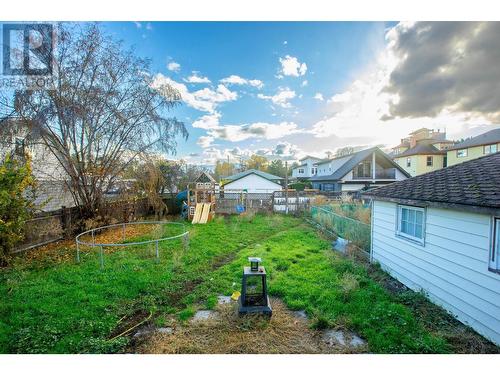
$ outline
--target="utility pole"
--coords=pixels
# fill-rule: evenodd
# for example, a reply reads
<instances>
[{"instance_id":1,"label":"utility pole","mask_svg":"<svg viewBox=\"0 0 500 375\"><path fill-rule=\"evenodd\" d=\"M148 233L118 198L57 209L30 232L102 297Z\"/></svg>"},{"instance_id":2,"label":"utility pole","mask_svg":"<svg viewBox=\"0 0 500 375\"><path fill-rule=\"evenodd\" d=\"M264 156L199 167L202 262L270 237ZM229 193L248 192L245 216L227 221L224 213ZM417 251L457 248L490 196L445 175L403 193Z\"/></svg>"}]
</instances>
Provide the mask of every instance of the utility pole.
<instances>
[{"instance_id":1,"label":"utility pole","mask_svg":"<svg viewBox=\"0 0 500 375\"><path fill-rule=\"evenodd\" d=\"M285 213L288 214L288 161L285 161Z\"/></svg>"}]
</instances>

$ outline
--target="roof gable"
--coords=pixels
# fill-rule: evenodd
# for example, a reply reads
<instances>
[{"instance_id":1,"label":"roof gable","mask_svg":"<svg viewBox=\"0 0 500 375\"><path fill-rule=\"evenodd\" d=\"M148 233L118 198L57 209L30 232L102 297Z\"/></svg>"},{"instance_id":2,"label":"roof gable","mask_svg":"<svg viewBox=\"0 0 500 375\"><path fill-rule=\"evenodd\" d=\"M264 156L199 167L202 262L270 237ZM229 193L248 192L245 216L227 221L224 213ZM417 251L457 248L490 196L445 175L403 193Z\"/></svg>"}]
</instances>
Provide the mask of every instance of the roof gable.
<instances>
[{"instance_id":1,"label":"roof gable","mask_svg":"<svg viewBox=\"0 0 500 375\"><path fill-rule=\"evenodd\" d=\"M283 178L261 171L253 169L250 169L224 178L224 180L234 181L244 177L251 174L255 174L261 177L274 182L283 180Z\"/></svg>"},{"instance_id":2,"label":"roof gable","mask_svg":"<svg viewBox=\"0 0 500 375\"><path fill-rule=\"evenodd\" d=\"M472 138L466 140L448 149L451 150L455 150L460 149L477 146L492 144L496 143L500 143L500 128L497 128L484 133Z\"/></svg>"},{"instance_id":3,"label":"roof gable","mask_svg":"<svg viewBox=\"0 0 500 375\"><path fill-rule=\"evenodd\" d=\"M310 178L311 181L322 181L326 180L331 181L340 180L354 168L358 164L374 152L380 157L384 158L389 163L395 168L397 169L407 177L411 177L408 173L397 164L393 161L382 151L377 147L373 147L349 155L338 159L332 159L333 163L335 160L346 159L331 175L319 176L315 176Z\"/></svg>"}]
</instances>

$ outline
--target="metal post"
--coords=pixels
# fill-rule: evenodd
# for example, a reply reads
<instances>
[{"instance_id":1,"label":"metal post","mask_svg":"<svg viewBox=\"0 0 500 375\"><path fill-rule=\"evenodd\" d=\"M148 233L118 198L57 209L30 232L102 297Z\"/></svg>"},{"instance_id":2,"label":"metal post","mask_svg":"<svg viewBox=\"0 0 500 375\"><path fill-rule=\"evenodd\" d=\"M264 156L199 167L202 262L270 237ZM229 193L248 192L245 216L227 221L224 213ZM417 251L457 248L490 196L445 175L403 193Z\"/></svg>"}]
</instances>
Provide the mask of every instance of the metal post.
<instances>
[{"instance_id":1,"label":"metal post","mask_svg":"<svg viewBox=\"0 0 500 375\"><path fill-rule=\"evenodd\" d=\"M156 246L156 257L159 261L159 248L158 239L155 244Z\"/></svg>"},{"instance_id":2,"label":"metal post","mask_svg":"<svg viewBox=\"0 0 500 375\"><path fill-rule=\"evenodd\" d=\"M125 223L123 223L122 228L122 234L123 240L124 242L126 238L125 233Z\"/></svg>"},{"instance_id":3,"label":"metal post","mask_svg":"<svg viewBox=\"0 0 500 375\"><path fill-rule=\"evenodd\" d=\"M104 267L103 251L103 246L100 246L100 259L101 269L105 268Z\"/></svg>"},{"instance_id":4,"label":"metal post","mask_svg":"<svg viewBox=\"0 0 500 375\"><path fill-rule=\"evenodd\" d=\"M182 238L184 250L187 251L189 248L189 235L187 232Z\"/></svg>"},{"instance_id":5,"label":"metal post","mask_svg":"<svg viewBox=\"0 0 500 375\"><path fill-rule=\"evenodd\" d=\"M92 242L94 246L95 244L95 240L94 229L92 229Z\"/></svg>"},{"instance_id":6,"label":"metal post","mask_svg":"<svg viewBox=\"0 0 500 375\"><path fill-rule=\"evenodd\" d=\"M285 177L285 213L288 214L288 161L285 161L285 172L286 170Z\"/></svg>"},{"instance_id":7,"label":"metal post","mask_svg":"<svg viewBox=\"0 0 500 375\"><path fill-rule=\"evenodd\" d=\"M79 248L79 244L80 243L76 242L76 259L78 264L80 261Z\"/></svg>"}]
</instances>

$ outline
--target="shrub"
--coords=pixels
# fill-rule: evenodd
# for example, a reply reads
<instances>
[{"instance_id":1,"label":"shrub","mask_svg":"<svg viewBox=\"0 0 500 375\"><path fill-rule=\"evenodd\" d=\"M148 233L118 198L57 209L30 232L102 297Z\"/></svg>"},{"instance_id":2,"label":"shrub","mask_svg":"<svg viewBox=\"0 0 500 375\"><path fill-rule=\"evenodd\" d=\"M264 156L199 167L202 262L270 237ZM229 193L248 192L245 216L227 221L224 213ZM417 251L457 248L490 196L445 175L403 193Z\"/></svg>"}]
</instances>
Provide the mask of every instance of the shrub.
<instances>
[{"instance_id":1,"label":"shrub","mask_svg":"<svg viewBox=\"0 0 500 375\"><path fill-rule=\"evenodd\" d=\"M25 163L21 163L7 155L0 167L0 264L5 264L9 253L19 241L23 239L23 232L25 221L30 218L33 208L33 198L35 183L31 171L31 164L28 157Z\"/></svg>"}]
</instances>

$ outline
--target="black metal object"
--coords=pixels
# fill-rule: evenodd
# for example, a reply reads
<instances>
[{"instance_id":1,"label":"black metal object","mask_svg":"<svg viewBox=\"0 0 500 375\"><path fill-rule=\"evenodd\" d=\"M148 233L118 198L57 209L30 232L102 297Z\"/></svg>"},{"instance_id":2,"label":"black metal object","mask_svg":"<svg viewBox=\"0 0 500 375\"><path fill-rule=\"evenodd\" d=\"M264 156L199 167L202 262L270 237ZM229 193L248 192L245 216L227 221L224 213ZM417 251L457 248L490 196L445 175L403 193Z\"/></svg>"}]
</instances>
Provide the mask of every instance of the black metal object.
<instances>
[{"instance_id":1,"label":"black metal object","mask_svg":"<svg viewBox=\"0 0 500 375\"><path fill-rule=\"evenodd\" d=\"M249 258L252 267L244 267L243 274L241 295L239 299L239 314L241 315L251 313L263 314L271 317L272 313L272 310L267 292L267 277L265 269L263 266L259 266L260 258Z\"/></svg>"}]
</instances>

